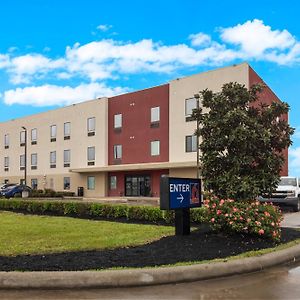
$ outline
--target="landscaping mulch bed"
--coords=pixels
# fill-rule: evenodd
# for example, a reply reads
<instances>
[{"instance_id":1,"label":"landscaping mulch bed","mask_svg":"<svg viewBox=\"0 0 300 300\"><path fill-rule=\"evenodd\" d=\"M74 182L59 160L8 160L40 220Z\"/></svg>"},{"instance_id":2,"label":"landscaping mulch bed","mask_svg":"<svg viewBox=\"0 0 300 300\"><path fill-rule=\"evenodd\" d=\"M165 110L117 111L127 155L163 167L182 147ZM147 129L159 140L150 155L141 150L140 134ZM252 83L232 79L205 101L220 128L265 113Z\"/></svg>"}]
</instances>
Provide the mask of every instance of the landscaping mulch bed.
<instances>
[{"instance_id":1,"label":"landscaping mulch bed","mask_svg":"<svg viewBox=\"0 0 300 300\"><path fill-rule=\"evenodd\" d=\"M276 246L270 241L246 235L231 235L223 233L214 233L205 226L201 226L198 230L194 231L188 236L169 236L145 245L108 250L86 251L48 254L42 255L22 255L14 257L0 257L0 271L61 271L101 269L116 267L138 267L155 266L185 262L208 260L236 255L247 251L263 249ZM300 232L292 229L282 228L282 242L285 243L300 238Z\"/></svg>"}]
</instances>

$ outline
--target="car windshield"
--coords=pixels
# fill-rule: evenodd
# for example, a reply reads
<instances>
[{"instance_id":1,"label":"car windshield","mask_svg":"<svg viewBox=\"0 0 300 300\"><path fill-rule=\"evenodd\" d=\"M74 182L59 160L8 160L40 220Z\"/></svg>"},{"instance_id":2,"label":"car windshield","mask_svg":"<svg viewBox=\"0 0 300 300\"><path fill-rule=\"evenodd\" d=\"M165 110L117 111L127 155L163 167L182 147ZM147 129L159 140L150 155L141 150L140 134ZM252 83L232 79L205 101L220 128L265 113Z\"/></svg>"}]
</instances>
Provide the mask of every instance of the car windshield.
<instances>
[{"instance_id":1,"label":"car windshield","mask_svg":"<svg viewBox=\"0 0 300 300\"><path fill-rule=\"evenodd\" d=\"M13 185L11 186L9 186L5 188L6 191L11 190L16 187Z\"/></svg>"},{"instance_id":2,"label":"car windshield","mask_svg":"<svg viewBox=\"0 0 300 300\"><path fill-rule=\"evenodd\" d=\"M279 185L280 186L297 186L297 183L296 178L281 178Z\"/></svg>"}]
</instances>

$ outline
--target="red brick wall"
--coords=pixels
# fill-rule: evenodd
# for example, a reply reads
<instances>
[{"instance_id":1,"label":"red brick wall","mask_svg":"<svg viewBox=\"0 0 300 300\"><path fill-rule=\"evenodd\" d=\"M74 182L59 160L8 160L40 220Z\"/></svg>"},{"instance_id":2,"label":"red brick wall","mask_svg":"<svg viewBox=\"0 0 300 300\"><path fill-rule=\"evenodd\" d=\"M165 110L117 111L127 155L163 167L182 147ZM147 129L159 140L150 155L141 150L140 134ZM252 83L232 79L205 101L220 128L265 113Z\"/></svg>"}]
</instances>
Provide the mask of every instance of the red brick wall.
<instances>
[{"instance_id":1,"label":"red brick wall","mask_svg":"<svg viewBox=\"0 0 300 300\"><path fill-rule=\"evenodd\" d=\"M108 164L110 165L118 163L125 164L145 163L154 162L166 162L169 158L169 84L161 86L113 97L108 100ZM151 108L160 106L160 122L158 128L150 128L151 118ZM160 155L156 156L151 156L150 147L150 142L156 140L160 140ZM113 150L113 145L122 144L122 159L118 162L114 161ZM114 130L114 114L122 114L122 129L119 133Z\"/></svg>"},{"instance_id":2,"label":"red brick wall","mask_svg":"<svg viewBox=\"0 0 300 300\"><path fill-rule=\"evenodd\" d=\"M279 102L280 100L268 86L266 86L266 87L263 91L259 96L259 100L256 105L259 105L260 101L262 103L270 104L275 101L275 102ZM262 83L266 84L263 81L254 70L250 67L249 68L249 84L250 88L253 84ZM283 150L283 157L284 155L285 162L281 171L281 176L288 176L288 149ZM284 115L283 115L282 119L288 121L288 115L286 114Z\"/></svg>"}]
</instances>

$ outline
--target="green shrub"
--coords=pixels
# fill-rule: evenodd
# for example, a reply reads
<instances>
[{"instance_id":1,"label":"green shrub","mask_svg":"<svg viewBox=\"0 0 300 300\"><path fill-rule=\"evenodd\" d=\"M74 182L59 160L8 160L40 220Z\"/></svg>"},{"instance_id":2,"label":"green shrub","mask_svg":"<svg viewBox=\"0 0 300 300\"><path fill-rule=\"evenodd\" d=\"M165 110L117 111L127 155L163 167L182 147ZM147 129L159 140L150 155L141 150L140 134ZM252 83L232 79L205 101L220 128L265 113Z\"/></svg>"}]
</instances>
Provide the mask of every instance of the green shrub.
<instances>
[{"instance_id":1,"label":"green shrub","mask_svg":"<svg viewBox=\"0 0 300 300\"><path fill-rule=\"evenodd\" d=\"M207 216L212 228L215 230L222 230L241 233L247 233L257 235L257 236L269 238L275 241L280 241L281 234L280 223L282 220L282 214L279 208L272 204L264 203L263 204L257 201L248 201L243 202L239 201L220 199L216 197L212 197L204 201L204 205L207 209Z\"/></svg>"}]
</instances>

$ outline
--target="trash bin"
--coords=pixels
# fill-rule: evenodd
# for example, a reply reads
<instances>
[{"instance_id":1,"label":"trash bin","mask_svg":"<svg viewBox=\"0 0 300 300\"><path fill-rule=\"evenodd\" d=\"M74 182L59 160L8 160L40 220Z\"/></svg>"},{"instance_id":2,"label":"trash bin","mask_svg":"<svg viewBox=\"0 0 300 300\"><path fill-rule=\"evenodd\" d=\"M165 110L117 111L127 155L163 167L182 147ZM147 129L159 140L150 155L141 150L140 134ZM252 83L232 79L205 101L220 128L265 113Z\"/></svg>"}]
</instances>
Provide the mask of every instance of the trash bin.
<instances>
[{"instance_id":1,"label":"trash bin","mask_svg":"<svg viewBox=\"0 0 300 300\"><path fill-rule=\"evenodd\" d=\"M82 187L78 187L77 196L79 197L83 197L84 195L84 188Z\"/></svg>"},{"instance_id":2,"label":"trash bin","mask_svg":"<svg viewBox=\"0 0 300 300\"><path fill-rule=\"evenodd\" d=\"M29 191L27 190L23 190L22 193L22 198L28 198L29 196Z\"/></svg>"}]
</instances>

